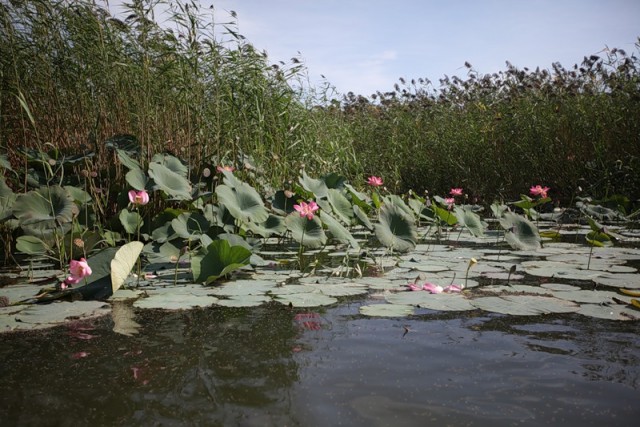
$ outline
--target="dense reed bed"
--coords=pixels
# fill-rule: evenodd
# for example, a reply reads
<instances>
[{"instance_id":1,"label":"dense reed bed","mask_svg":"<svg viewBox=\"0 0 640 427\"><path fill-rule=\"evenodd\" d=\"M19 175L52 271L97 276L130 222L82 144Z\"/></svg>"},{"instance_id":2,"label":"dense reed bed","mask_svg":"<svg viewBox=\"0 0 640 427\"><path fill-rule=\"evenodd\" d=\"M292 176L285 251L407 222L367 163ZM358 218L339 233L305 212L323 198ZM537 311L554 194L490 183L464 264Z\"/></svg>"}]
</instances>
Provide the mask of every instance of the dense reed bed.
<instances>
[{"instance_id":1,"label":"dense reed bed","mask_svg":"<svg viewBox=\"0 0 640 427\"><path fill-rule=\"evenodd\" d=\"M264 181L278 187L297 178L302 167L317 175L337 171L359 186L368 174L382 175L389 190L443 193L452 186L463 186L472 197L491 203L494 199L515 197L537 182L551 187L554 200L569 201L578 192L602 198L620 194L633 200L640 198L640 64L637 55L610 48L569 69L555 63L551 70L522 70L510 65L500 73L485 76L468 65L466 77L443 78L437 87L426 79L401 80L392 91L363 96L350 93L340 97L325 88L308 86L305 68L297 61L273 64L236 30L235 16L201 7L194 1L132 1L117 19L110 14L106 3L87 0L75 1L16 0L0 3L0 145L16 174L4 173L15 191L25 191L29 185L28 149L55 157L89 154L76 164L73 176L90 173L109 185L121 188L126 186L122 171L113 170L114 154L107 147L123 140L138 147L143 164L155 153L170 152L185 160L195 174L219 164L256 167Z\"/></svg>"}]
</instances>

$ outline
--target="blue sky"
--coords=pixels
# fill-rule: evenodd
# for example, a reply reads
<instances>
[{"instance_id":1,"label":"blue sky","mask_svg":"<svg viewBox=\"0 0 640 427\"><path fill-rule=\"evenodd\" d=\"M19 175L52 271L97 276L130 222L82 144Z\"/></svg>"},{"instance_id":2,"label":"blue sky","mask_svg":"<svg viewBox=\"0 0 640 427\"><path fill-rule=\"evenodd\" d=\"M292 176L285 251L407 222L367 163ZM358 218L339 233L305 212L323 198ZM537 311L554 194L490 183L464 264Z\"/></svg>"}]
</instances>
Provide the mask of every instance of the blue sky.
<instances>
[{"instance_id":1,"label":"blue sky","mask_svg":"<svg viewBox=\"0 0 640 427\"><path fill-rule=\"evenodd\" d=\"M581 62L584 56L597 53L607 46L621 48L630 53L637 51L634 45L640 35L640 0L469 0L448 1L414 0L217 0L213 4L220 18L229 10L236 10L240 33L261 50L266 50L273 62L300 56L308 67L313 83L319 81L322 73L342 94L351 91L364 95L392 89L398 78L428 78L437 86L444 75L465 77L464 61L469 61L477 71L483 74L504 70L506 60L519 67L549 68L556 60L566 67Z\"/></svg>"},{"instance_id":2,"label":"blue sky","mask_svg":"<svg viewBox=\"0 0 640 427\"><path fill-rule=\"evenodd\" d=\"M582 61L583 57L600 52L607 46L625 49L629 53L637 52L635 44L640 33L640 0L459 0L455 1L413 0L201 0L202 6L214 5L217 23L229 20L229 11L236 11L239 32L259 50L265 50L272 62L282 61L289 62L292 57L299 57L307 66L312 84L320 84L322 75L342 93L350 91L364 95L391 90L400 77L430 79L437 88L443 75L465 77L464 62L468 60L481 75L504 70L506 60L520 68L549 68L553 62L559 62L567 68Z\"/></svg>"}]
</instances>

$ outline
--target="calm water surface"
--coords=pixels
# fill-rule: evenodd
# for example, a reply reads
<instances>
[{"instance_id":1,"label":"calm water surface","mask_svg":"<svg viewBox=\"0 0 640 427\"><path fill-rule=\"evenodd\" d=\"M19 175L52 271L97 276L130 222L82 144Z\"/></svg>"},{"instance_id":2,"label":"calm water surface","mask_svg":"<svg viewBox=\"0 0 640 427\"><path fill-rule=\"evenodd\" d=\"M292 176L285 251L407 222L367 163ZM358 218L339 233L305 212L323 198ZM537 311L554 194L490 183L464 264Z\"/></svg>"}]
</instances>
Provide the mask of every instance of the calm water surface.
<instances>
[{"instance_id":1,"label":"calm water surface","mask_svg":"<svg viewBox=\"0 0 640 427\"><path fill-rule=\"evenodd\" d=\"M126 336L114 332L110 316L46 331L0 335L1 374L0 389L0 418L2 426L95 426L99 425L182 426L395 426L631 426L640 418L640 325L636 322L612 322L579 316L519 317L472 313L441 314L428 312L406 319L374 319L358 315L359 299L338 307L314 311L292 310L280 305L238 310L215 308L182 312L136 311L136 320L142 327L138 335Z\"/></svg>"}]
</instances>

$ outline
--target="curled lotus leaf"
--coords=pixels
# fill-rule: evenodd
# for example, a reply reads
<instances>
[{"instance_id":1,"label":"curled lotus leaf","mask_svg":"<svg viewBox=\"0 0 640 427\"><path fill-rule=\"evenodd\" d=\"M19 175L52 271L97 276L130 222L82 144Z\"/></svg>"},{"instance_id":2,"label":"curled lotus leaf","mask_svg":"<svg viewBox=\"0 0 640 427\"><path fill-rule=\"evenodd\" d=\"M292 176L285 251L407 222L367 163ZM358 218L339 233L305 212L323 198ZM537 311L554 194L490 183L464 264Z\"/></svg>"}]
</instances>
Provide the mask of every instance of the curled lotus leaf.
<instances>
[{"instance_id":1,"label":"curled lotus leaf","mask_svg":"<svg viewBox=\"0 0 640 427\"><path fill-rule=\"evenodd\" d=\"M29 192L25 194L18 195L13 206L13 213L19 221L21 226L27 225L33 228L44 229L50 229L62 224L71 223L73 216L73 200L69 193L62 187L58 186L52 186L50 187L42 187L37 190Z\"/></svg>"},{"instance_id":2,"label":"curled lotus leaf","mask_svg":"<svg viewBox=\"0 0 640 427\"><path fill-rule=\"evenodd\" d=\"M285 223L287 227L291 232L294 239L305 247L311 249L318 248L326 244L327 238L322 226L322 223L317 215L310 220L306 217L302 217L297 213L292 213L285 218Z\"/></svg>"},{"instance_id":3,"label":"curled lotus leaf","mask_svg":"<svg viewBox=\"0 0 640 427\"><path fill-rule=\"evenodd\" d=\"M191 185L187 179L180 174L173 171L166 166L160 163L153 162L149 164L149 175L155 183L154 188L161 190L171 197L178 200L191 200Z\"/></svg>"},{"instance_id":4,"label":"curled lotus leaf","mask_svg":"<svg viewBox=\"0 0 640 427\"><path fill-rule=\"evenodd\" d=\"M501 226L505 229L505 239L512 248L522 250L538 250L541 246L541 239L537 228L533 223L523 216L510 212L505 212L500 221Z\"/></svg>"},{"instance_id":5,"label":"curled lotus leaf","mask_svg":"<svg viewBox=\"0 0 640 427\"><path fill-rule=\"evenodd\" d=\"M360 248L359 244L354 238L350 232L338 221L332 216L323 211L320 214L320 218L325 225L327 226L328 230L335 239L348 244L356 250Z\"/></svg>"},{"instance_id":6,"label":"curled lotus leaf","mask_svg":"<svg viewBox=\"0 0 640 427\"><path fill-rule=\"evenodd\" d=\"M408 252L414 248L417 240L417 233L415 223L412 217L406 214L404 210L396 205L392 204L385 204L380 211L380 222L375 225L375 232L376 236L381 243L388 248L398 252Z\"/></svg>"},{"instance_id":7,"label":"curled lotus leaf","mask_svg":"<svg viewBox=\"0 0 640 427\"><path fill-rule=\"evenodd\" d=\"M324 180L319 179L315 179L308 176L304 170L302 173L302 175L299 179L299 182L304 189L314 194L317 199L323 198L327 197L329 190Z\"/></svg>"},{"instance_id":8,"label":"curled lotus leaf","mask_svg":"<svg viewBox=\"0 0 640 427\"><path fill-rule=\"evenodd\" d=\"M225 184L217 186L215 190L220 202L222 203L233 217L244 223L252 222L259 223L263 223L268 219L269 215L260 196L252 186L243 182L238 182L235 187L231 187Z\"/></svg>"}]
</instances>

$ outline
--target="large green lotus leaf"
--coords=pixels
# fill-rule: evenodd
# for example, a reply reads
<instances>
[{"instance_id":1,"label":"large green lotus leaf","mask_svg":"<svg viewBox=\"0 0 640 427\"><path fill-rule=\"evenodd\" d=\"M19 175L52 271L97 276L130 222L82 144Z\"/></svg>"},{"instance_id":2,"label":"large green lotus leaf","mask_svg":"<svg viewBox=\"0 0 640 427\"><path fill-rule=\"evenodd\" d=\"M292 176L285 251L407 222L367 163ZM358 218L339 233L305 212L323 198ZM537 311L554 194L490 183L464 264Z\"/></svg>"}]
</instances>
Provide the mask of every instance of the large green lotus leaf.
<instances>
[{"instance_id":1,"label":"large green lotus leaf","mask_svg":"<svg viewBox=\"0 0 640 427\"><path fill-rule=\"evenodd\" d=\"M128 277L137 261L144 246L142 242L137 241L133 241L124 245L118 249L110 263L112 292L115 293L124 283Z\"/></svg>"},{"instance_id":2,"label":"large green lotus leaf","mask_svg":"<svg viewBox=\"0 0 640 427\"><path fill-rule=\"evenodd\" d=\"M15 201L16 197L15 193L12 190L6 183L4 177L0 176L0 221L3 221L12 216L13 205Z\"/></svg>"},{"instance_id":3,"label":"large green lotus leaf","mask_svg":"<svg viewBox=\"0 0 640 427\"><path fill-rule=\"evenodd\" d=\"M636 320L640 319L640 312L624 305L612 305L590 304L582 304L577 312L579 314L590 317L613 320L621 320L623 321Z\"/></svg>"},{"instance_id":4,"label":"large green lotus leaf","mask_svg":"<svg viewBox=\"0 0 640 427\"><path fill-rule=\"evenodd\" d=\"M294 307L313 307L331 305L337 302L336 298L329 296L317 291L313 292L308 292L284 294L277 294L275 297L275 301L286 305L290 305Z\"/></svg>"},{"instance_id":5,"label":"large green lotus leaf","mask_svg":"<svg viewBox=\"0 0 640 427\"><path fill-rule=\"evenodd\" d=\"M326 244L327 237L323 229L322 224L318 216L314 216L312 220L307 219L307 217L302 217L297 213L292 213L285 218L286 227L291 231L293 239L305 247L312 249L321 247Z\"/></svg>"},{"instance_id":6,"label":"large green lotus leaf","mask_svg":"<svg viewBox=\"0 0 640 427\"><path fill-rule=\"evenodd\" d=\"M345 196L342 191L332 188L328 190L328 200L332 208L333 212L337 217L341 221L348 225L351 224L352 219L354 215L352 205L350 202Z\"/></svg>"},{"instance_id":7,"label":"large green lotus leaf","mask_svg":"<svg viewBox=\"0 0 640 427\"><path fill-rule=\"evenodd\" d=\"M451 210L445 209L433 202L430 207L440 220L444 221L447 225L451 226L456 225L458 221L456 217Z\"/></svg>"},{"instance_id":8,"label":"large green lotus leaf","mask_svg":"<svg viewBox=\"0 0 640 427\"><path fill-rule=\"evenodd\" d=\"M358 222L369 230L373 230L374 228L373 224L372 224L367 215L362 209L360 206L354 204L353 209L355 216L358 220Z\"/></svg>"},{"instance_id":9,"label":"large green lotus leaf","mask_svg":"<svg viewBox=\"0 0 640 427\"><path fill-rule=\"evenodd\" d=\"M552 291L552 295L557 298L576 302L582 304L605 304L613 302L613 298L615 298L626 301L628 303L630 302L630 298L624 296L612 291L594 290L561 290L559 291Z\"/></svg>"},{"instance_id":10,"label":"large green lotus leaf","mask_svg":"<svg viewBox=\"0 0 640 427\"><path fill-rule=\"evenodd\" d=\"M64 186L65 191L68 193L75 202L82 206L83 205L90 202L92 198L90 194L81 188L73 186Z\"/></svg>"},{"instance_id":11,"label":"large green lotus leaf","mask_svg":"<svg viewBox=\"0 0 640 427\"><path fill-rule=\"evenodd\" d=\"M152 263L168 263L175 264L179 259L181 255L181 247L177 246L176 241L167 241L167 242L160 244L156 242L152 242L145 245L143 252L151 264Z\"/></svg>"},{"instance_id":12,"label":"large green lotus leaf","mask_svg":"<svg viewBox=\"0 0 640 427\"><path fill-rule=\"evenodd\" d=\"M237 296L233 296L225 299L219 299L216 303L216 305L227 307L233 307L237 308L244 307L255 307L272 301L271 297L264 295L241 295Z\"/></svg>"},{"instance_id":13,"label":"large green lotus leaf","mask_svg":"<svg viewBox=\"0 0 640 427\"><path fill-rule=\"evenodd\" d=\"M139 213L135 211L128 211L127 209L123 209L120 213L119 218L121 223L123 227L127 233L132 234L136 233L139 228L144 224L143 220Z\"/></svg>"},{"instance_id":14,"label":"large green lotus leaf","mask_svg":"<svg viewBox=\"0 0 640 427\"><path fill-rule=\"evenodd\" d=\"M538 250L541 246L541 239L537 227L530 221L524 217L511 212L505 212L500 221L501 226L505 229L505 239L512 248L523 250Z\"/></svg>"},{"instance_id":15,"label":"large green lotus leaf","mask_svg":"<svg viewBox=\"0 0 640 427\"><path fill-rule=\"evenodd\" d=\"M38 228L54 228L58 225L72 222L73 215L73 199L63 187L57 186L43 187L37 190L29 192L25 194L18 195L13 205L13 213L19 221L21 226L27 225Z\"/></svg>"},{"instance_id":16,"label":"large green lotus leaf","mask_svg":"<svg viewBox=\"0 0 640 427\"><path fill-rule=\"evenodd\" d=\"M275 235L280 236L284 234L287 230L286 226L282 217L269 214L269 216L265 222L261 223L250 222L243 225L254 234L267 238Z\"/></svg>"},{"instance_id":17,"label":"large green lotus leaf","mask_svg":"<svg viewBox=\"0 0 640 427\"><path fill-rule=\"evenodd\" d=\"M191 265L194 279L197 282L205 282L209 284L221 277L230 273L249 264L249 260L251 255L251 251L242 246L231 246L227 240L214 240L206 249L206 254L193 256Z\"/></svg>"},{"instance_id":18,"label":"large green lotus leaf","mask_svg":"<svg viewBox=\"0 0 640 427\"><path fill-rule=\"evenodd\" d=\"M47 304L30 305L25 309L15 315L15 319L22 325L19 329L35 329L43 327L50 327L64 323L69 319L88 319L103 316L111 313L111 309L109 305L99 301L89 301L59 302L60 301Z\"/></svg>"},{"instance_id":19,"label":"large green lotus leaf","mask_svg":"<svg viewBox=\"0 0 640 427\"><path fill-rule=\"evenodd\" d=\"M583 212L589 216L597 218L599 220L608 221L612 221L625 218L618 212L606 207L598 205L583 205L581 209Z\"/></svg>"},{"instance_id":20,"label":"large green lotus leaf","mask_svg":"<svg viewBox=\"0 0 640 427\"><path fill-rule=\"evenodd\" d=\"M427 291L408 291L391 294L385 298L390 304L411 305L438 311L467 311L476 309L466 297L460 293L448 293L432 294Z\"/></svg>"},{"instance_id":21,"label":"large green lotus leaf","mask_svg":"<svg viewBox=\"0 0 640 427\"><path fill-rule=\"evenodd\" d=\"M171 310L184 310L196 307L208 307L218 303L218 298L210 295L210 289L205 288L200 285L185 285L187 286L161 288L147 291L148 298L141 298L134 302L133 306L139 308L149 308Z\"/></svg>"},{"instance_id":22,"label":"large green lotus leaf","mask_svg":"<svg viewBox=\"0 0 640 427\"><path fill-rule=\"evenodd\" d=\"M154 189L159 189L161 190L171 197L178 200L191 200L191 185L185 177L171 170L163 164L153 162L149 164L149 176L155 181Z\"/></svg>"},{"instance_id":23,"label":"large green lotus leaf","mask_svg":"<svg viewBox=\"0 0 640 427\"><path fill-rule=\"evenodd\" d=\"M503 296L493 296L476 298L470 301L473 306L486 311L504 314L519 315L536 315L554 313L566 313L575 312L580 309L579 305L571 301L562 300L557 298L545 296L519 295L505 295Z\"/></svg>"},{"instance_id":24,"label":"large green lotus leaf","mask_svg":"<svg viewBox=\"0 0 640 427\"><path fill-rule=\"evenodd\" d=\"M48 253L50 249L48 245L44 241L37 237L33 236L24 235L20 236L16 240L16 248L19 252L30 255L43 255Z\"/></svg>"},{"instance_id":25,"label":"large green lotus leaf","mask_svg":"<svg viewBox=\"0 0 640 427\"><path fill-rule=\"evenodd\" d=\"M371 208L368 202L370 199L366 194L358 191L352 186L349 184L345 184L345 187L349 192L351 199L353 205L357 206L361 209L366 213L370 212Z\"/></svg>"},{"instance_id":26,"label":"large green lotus leaf","mask_svg":"<svg viewBox=\"0 0 640 427\"><path fill-rule=\"evenodd\" d=\"M253 222L258 223L262 223L268 219L269 215L260 196L254 188L243 182L239 182L234 188L230 187L224 184L216 187L216 193L221 204L223 204L233 217L244 223Z\"/></svg>"},{"instance_id":27,"label":"large green lotus leaf","mask_svg":"<svg viewBox=\"0 0 640 427\"><path fill-rule=\"evenodd\" d=\"M375 234L379 241L386 247L398 252L406 252L412 250L415 246L417 239L417 233L415 224L413 218L405 213L404 210L396 205L390 204L385 204L380 211L379 223L375 225Z\"/></svg>"},{"instance_id":28,"label":"large green lotus leaf","mask_svg":"<svg viewBox=\"0 0 640 427\"><path fill-rule=\"evenodd\" d=\"M133 188L140 191L146 189L149 182L148 178L142 169L131 169L126 173L125 178L126 182Z\"/></svg>"},{"instance_id":29,"label":"large green lotus leaf","mask_svg":"<svg viewBox=\"0 0 640 427\"><path fill-rule=\"evenodd\" d=\"M210 226L209 222L202 214L195 212L186 212L181 214L176 218L171 221L171 227L179 237L190 240L197 239L200 235L204 234L208 231Z\"/></svg>"},{"instance_id":30,"label":"large green lotus leaf","mask_svg":"<svg viewBox=\"0 0 640 427\"><path fill-rule=\"evenodd\" d=\"M324 181L320 179L315 179L308 176L305 171L302 171L302 175L299 179L299 183L301 184L304 189L314 194L317 199L327 197L329 189Z\"/></svg>"},{"instance_id":31,"label":"large green lotus leaf","mask_svg":"<svg viewBox=\"0 0 640 427\"><path fill-rule=\"evenodd\" d=\"M171 155L165 154L155 154L152 158L151 162L162 164L175 173L186 178L188 174L188 167L183 164L177 157Z\"/></svg>"},{"instance_id":32,"label":"large green lotus leaf","mask_svg":"<svg viewBox=\"0 0 640 427\"><path fill-rule=\"evenodd\" d=\"M288 285L279 286L271 290L271 294L278 296L279 295L287 295L295 293L308 293L316 291L313 287L307 285L301 284L286 284Z\"/></svg>"},{"instance_id":33,"label":"large green lotus leaf","mask_svg":"<svg viewBox=\"0 0 640 427\"><path fill-rule=\"evenodd\" d=\"M474 212L469 208L465 206L466 207L455 206L454 211L459 224L463 225L465 227L470 231L473 236L478 237L484 237L484 225L479 215Z\"/></svg>"},{"instance_id":34,"label":"large green lotus leaf","mask_svg":"<svg viewBox=\"0 0 640 427\"><path fill-rule=\"evenodd\" d=\"M344 188L346 181L345 177L334 172L332 172L325 175L321 178L325 183L329 189L340 189Z\"/></svg>"},{"instance_id":35,"label":"large green lotus leaf","mask_svg":"<svg viewBox=\"0 0 640 427\"><path fill-rule=\"evenodd\" d=\"M363 315L373 317L404 317L409 316L414 314L415 309L412 305L390 304L376 304L372 305L364 305L359 308L360 313Z\"/></svg>"},{"instance_id":36,"label":"large green lotus leaf","mask_svg":"<svg viewBox=\"0 0 640 427\"><path fill-rule=\"evenodd\" d=\"M327 227L332 236L339 241L349 244L353 248L357 250L360 248L358 243L347 229L334 218L330 215L324 211L320 213L320 219Z\"/></svg>"},{"instance_id":37,"label":"large green lotus leaf","mask_svg":"<svg viewBox=\"0 0 640 427\"><path fill-rule=\"evenodd\" d=\"M141 169L140 163L136 160L132 158L128 155L126 151L118 148L116 148L117 155L121 163L130 170Z\"/></svg>"}]
</instances>

